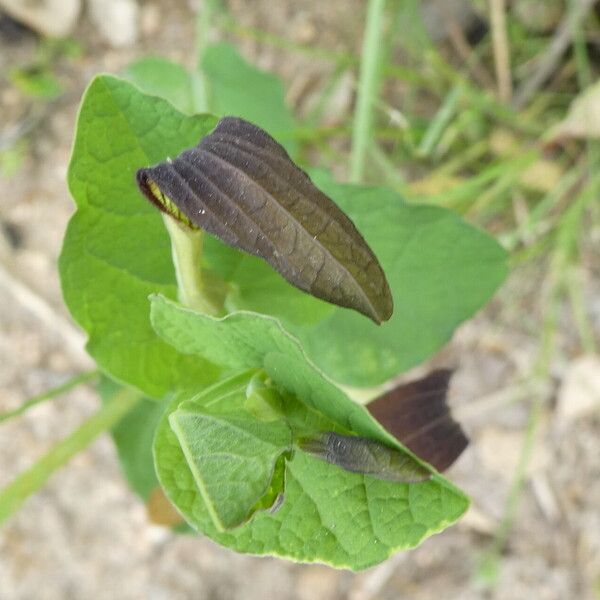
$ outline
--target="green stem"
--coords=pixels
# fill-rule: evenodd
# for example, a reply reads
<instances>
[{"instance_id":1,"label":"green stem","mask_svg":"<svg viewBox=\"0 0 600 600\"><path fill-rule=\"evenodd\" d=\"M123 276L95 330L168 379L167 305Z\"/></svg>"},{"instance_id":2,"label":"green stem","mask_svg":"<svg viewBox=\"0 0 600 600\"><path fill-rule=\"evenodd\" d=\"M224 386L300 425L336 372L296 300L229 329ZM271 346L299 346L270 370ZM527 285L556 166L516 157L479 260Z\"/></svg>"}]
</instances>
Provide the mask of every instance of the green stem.
<instances>
[{"instance_id":1,"label":"green stem","mask_svg":"<svg viewBox=\"0 0 600 600\"><path fill-rule=\"evenodd\" d=\"M527 428L521 449L518 465L509 491L503 516L491 546L484 555L480 565L485 568L486 578L483 583L488 586L492 587L496 584L498 565L502 551L508 539L526 480L527 470L534 448L539 425L541 419L543 403L540 397L535 399L528 419Z\"/></svg>"},{"instance_id":2,"label":"green stem","mask_svg":"<svg viewBox=\"0 0 600 600\"><path fill-rule=\"evenodd\" d=\"M213 17L215 11L214 0L205 0L202 4L202 8L198 13L196 17L196 68L192 74L192 90L194 101L194 108L197 113L209 112L211 103L210 100L210 88L208 83L208 79L204 74L202 68L202 62L209 40Z\"/></svg>"},{"instance_id":3,"label":"green stem","mask_svg":"<svg viewBox=\"0 0 600 600\"><path fill-rule=\"evenodd\" d=\"M0 492L0 525L17 511L24 501L43 486L54 472L64 465L76 454L85 448L100 434L109 429L128 413L141 398L139 393L128 388L124 388L105 404L91 417L65 439L57 443L51 450Z\"/></svg>"},{"instance_id":4,"label":"green stem","mask_svg":"<svg viewBox=\"0 0 600 600\"><path fill-rule=\"evenodd\" d=\"M205 287L202 280L201 266L204 234L202 230L192 230L180 224L174 219L163 213L163 220L171 240L172 255L177 277L179 301L186 306L206 314L215 315L219 313L218 308L207 298ZM192 74L192 89L194 100L194 108L196 112L210 112L211 106L210 87L208 79L203 71L202 64L209 41L213 20L218 11L218 7L215 0L204 0L202 7L196 17L196 67Z\"/></svg>"},{"instance_id":5,"label":"green stem","mask_svg":"<svg viewBox=\"0 0 600 600\"><path fill-rule=\"evenodd\" d=\"M193 230L185 226L180 225L178 221L166 214L163 214L163 220L171 240L172 256L177 278L179 300L183 305L203 313L215 316L219 314L219 310L207 297L205 287L203 283L201 270L204 232L200 230Z\"/></svg>"},{"instance_id":6,"label":"green stem","mask_svg":"<svg viewBox=\"0 0 600 600\"><path fill-rule=\"evenodd\" d=\"M361 61L357 101L354 120L350 174L350 180L355 183L359 183L363 180L366 166L366 159L370 144L371 132L373 121L373 112L374 102L378 93L381 70L380 65L382 44L381 39L382 34L385 8L385 0L370 0L368 5L367 18Z\"/></svg>"},{"instance_id":7,"label":"green stem","mask_svg":"<svg viewBox=\"0 0 600 600\"><path fill-rule=\"evenodd\" d=\"M58 396L67 392L74 388L95 378L99 375L99 370L93 370L88 372L76 375L64 383L54 388L34 397L29 399L13 410L2 413L0 413L0 423L21 415L34 406L40 403Z\"/></svg>"},{"instance_id":8,"label":"green stem","mask_svg":"<svg viewBox=\"0 0 600 600\"><path fill-rule=\"evenodd\" d=\"M442 105L430 123L422 138L421 142L417 150L417 156L423 158L431 155L446 129L454 117L456 113L462 90L461 85L456 85L445 98Z\"/></svg>"}]
</instances>

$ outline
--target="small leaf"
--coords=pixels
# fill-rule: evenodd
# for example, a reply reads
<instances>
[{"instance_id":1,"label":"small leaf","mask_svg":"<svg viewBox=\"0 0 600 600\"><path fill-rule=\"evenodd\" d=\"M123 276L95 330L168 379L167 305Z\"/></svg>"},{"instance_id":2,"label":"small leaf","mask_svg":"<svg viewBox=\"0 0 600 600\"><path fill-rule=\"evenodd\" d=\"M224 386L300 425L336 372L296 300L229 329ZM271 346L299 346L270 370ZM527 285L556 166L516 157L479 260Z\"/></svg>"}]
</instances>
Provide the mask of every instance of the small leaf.
<instances>
[{"instance_id":1,"label":"small leaf","mask_svg":"<svg viewBox=\"0 0 600 600\"><path fill-rule=\"evenodd\" d=\"M293 285L331 303L354 309L379 323L392 317L393 303L390 289L379 262L352 222L335 203L315 186L307 175L293 163L284 148L259 127L236 117L222 118L213 132L203 138L197 146L153 167L138 170L137 177L139 188L159 208L177 217L178 210L194 224L214 235L228 245L262 257Z\"/></svg>"},{"instance_id":2,"label":"small leaf","mask_svg":"<svg viewBox=\"0 0 600 600\"><path fill-rule=\"evenodd\" d=\"M349 436L338 434L334 432L327 432L317 436L300 440L298 446L304 451L351 472L368 475L384 480L406 483L414 483L426 480L431 477L431 473L406 453L402 453L398 451L373 440L356 436Z\"/></svg>"},{"instance_id":3,"label":"small leaf","mask_svg":"<svg viewBox=\"0 0 600 600\"><path fill-rule=\"evenodd\" d=\"M210 515L218 530L223 531L238 526L252 516L253 508L269 490L278 460L282 454L291 450L291 431L284 420L266 422L257 420L253 415L239 411L229 414L213 414L192 404L183 403L169 418L169 424L176 435ZM272 500L283 490L279 488Z\"/></svg>"},{"instance_id":4,"label":"small leaf","mask_svg":"<svg viewBox=\"0 0 600 600\"><path fill-rule=\"evenodd\" d=\"M337 567L362 569L382 561L395 551L415 546L426 537L446 527L466 510L469 500L435 472L425 481L413 484L401 483L362 473L350 472L297 448L289 456L282 455L276 465L269 488L250 510L249 518L236 527L225 530L218 527L211 511L229 515L247 513L250 495L225 493L217 488L209 496L200 488L194 459L190 463L169 416L183 409L199 414L209 411L213 414L233 415L244 408L248 393L253 394L255 373L251 370L231 377L188 399L184 392L175 397L159 425L154 443L154 455L157 474L167 496L190 525L217 542L237 551L286 557L297 561L325 563ZM189 311L181 314L162 315L160 319L174 341L178 338L186 345L199 339L200 328L208 335L206 349L230 356L232 365L272 363L275 357L281 357L282 369L276 368L269 374L281 395L284 418L292 431L293 439L313 438L326 431L347 434L352 431L371 440L376 439L402 455L402 447L379 427L364 409L351 401L338 389L325 380L304 358L293 359L299 348L274 319L245 313L219 320ZM234 462L224 461L221 474L223 481L244 485L247 477L253 486L254 473L246 469L236 473ZM238 437L222 436L227 453L238 454ZM190 427L186 443L202 444L203 431ZM272 424L257 420L254 425L261 428ZM206 500L207 495L214 505L210 508Z\"/></svg>"}]
</instances>

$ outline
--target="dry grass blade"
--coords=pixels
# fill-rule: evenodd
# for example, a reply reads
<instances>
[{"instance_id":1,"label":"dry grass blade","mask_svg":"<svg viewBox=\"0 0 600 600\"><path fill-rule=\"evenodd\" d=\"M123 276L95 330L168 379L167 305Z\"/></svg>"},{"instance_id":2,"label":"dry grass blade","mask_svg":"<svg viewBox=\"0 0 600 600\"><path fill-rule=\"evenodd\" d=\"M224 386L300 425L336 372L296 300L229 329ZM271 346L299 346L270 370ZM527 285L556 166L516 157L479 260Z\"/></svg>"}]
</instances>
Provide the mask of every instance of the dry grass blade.
<instances>
[{"instance_id":1,"label":"dry grass blade","mask_svg":"<svg viewBox=\"0 0 600 600\"><path fill-rule=\"evenodd\" d=\"M512 82L510 66L510 53L506 27L506 0L490 0L490 17L492 33L493 48L499 99L503 102L510 102L512 95Z\"/></svg>"},{"instance_id":2,"label":"dry grass blade","mask_svg":"<svg viewBox=\"0 0 600 600\"><path fill-rule=\"evenodd\" d=\"M556 31L553 39L539 61L537 69L532 76L525 80L517 90L513 99L513 106L517 109L524 107L535 94L545 83L555 70L559 61L569 46L572 40L573 32L597 2L597 0L574 0L572 9L568 12L563 21Z\"/></svg>"}]
</instances>

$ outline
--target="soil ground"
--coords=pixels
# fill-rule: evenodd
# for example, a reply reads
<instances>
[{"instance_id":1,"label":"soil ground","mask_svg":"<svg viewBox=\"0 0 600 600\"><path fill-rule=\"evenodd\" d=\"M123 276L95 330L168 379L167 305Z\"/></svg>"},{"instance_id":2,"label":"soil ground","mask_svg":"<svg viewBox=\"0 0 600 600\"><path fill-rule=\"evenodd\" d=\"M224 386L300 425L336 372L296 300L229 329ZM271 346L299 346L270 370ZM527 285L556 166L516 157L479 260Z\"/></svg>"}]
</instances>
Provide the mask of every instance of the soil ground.
<instances>
[{"instance_id":1,"label":"soil ground","mask_svg":"<svg viewBox=\"0 0 600 600\"><path fill-rule=\"evenodd\" d=\"M494 301L472 321L462 326L431 364L457 366L450 396L473 442L447 475L473 497L473 511L455 526L430 539L412 552L399 554L384 564L359 574L271 559L238 555L199 537L178 536L148 522L144 507L123 482L112 441L104 435L51 479L0 531L0 600L117 599L277 599L284 600L396 598L591 600L600 596L600 415L598 409L577 418L566 418L559 408L560 393L580 354L569 317L561 318L550 378L528 386L521 381L530 373L539 353L539 327L545 307L539 301L545 274L532 264L514 272ZM79 96L92 75L99 71L117 72L135 57L151 52L189 64L193 62L193 21L188 4L180 2L142 4L142 39L133 49L115 50L105 46L85 18L74 36L86 47L81 59L60 62L59 73L69 93L43 108L36 120L34 142L17 172L0 183L0 257L3 274L0 288L0 410L7 410L92 365L82 348L82 337L70 320L61 299L56 263L65 226L74 208L64 183ZM360 38L362 1L286 2L230 0L229 8L239 23L331 49L357 50ZM0 427L0 486L4 485L97 408L95 391L82 387ZM235 39L248 59L283 76L294 106L300 110L307 94L327 75L327 64L252 41ZM527 472L500 560L496 585L486 588L483 566L503 517L534 402L541 402L541 415ZM31 60L37 41L25 33L16 42L0 41L0 72ZM21 122L31 108L5 81L0 89L0 129ZM589 312L597 340L600 336L600 278L598 262L583 265ZM49 310L31 312L36 298L42 298Z\"/></svg>"}]
</instances>

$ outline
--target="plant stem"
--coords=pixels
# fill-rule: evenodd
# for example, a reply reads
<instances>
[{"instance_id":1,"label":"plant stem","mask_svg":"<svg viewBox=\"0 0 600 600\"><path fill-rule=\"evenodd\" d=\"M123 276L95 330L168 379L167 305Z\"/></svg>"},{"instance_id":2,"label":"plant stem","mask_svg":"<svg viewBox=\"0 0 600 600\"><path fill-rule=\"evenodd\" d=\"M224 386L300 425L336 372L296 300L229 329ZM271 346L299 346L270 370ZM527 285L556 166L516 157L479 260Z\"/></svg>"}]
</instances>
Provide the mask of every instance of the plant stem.
<instances>
[{"instance_id":1,"label":"plant stem","mask_svg":"<svg viewBox=\"0 0 600 600\"><path fill-rule=\"evenodd\" d=\"M490 0L490 19L492 32L492 36L494 59L499 98L502 102L507 103L511 100L512 92L512 81L510 69L510 58L509 43L507 38L506 15L506 4L505 0Z\"/></svg>"},{"instance_id":2,"label":"plant stem","mask_svg":"<svg viewBox=\"0 0 600 600\"><path fill-rule=\"evenodd\" d=\"M417 151L417 156L422 158L430 156L433 152L440 139L456 113L462 90L460 85L455 85L446 97L442 105L433 118L423 136Z\"/></svg>"},{"instance_id":3,"label":"plant stem","mask_svg":"<svg viewBox=\"0 0 600 600\"><path fill-rule=\"evenodd\" d=\"M33 397L25 401L18 407L13 410L2 413L0 413L0 423L1 423L24 413L31 408L36 405L47 400L54 398L69 391L74 388L95 378L99 375L99 370L95 369L75 376L64 383L39 395Z\"/></svg>"},{"instance_id":4,"label":"plant stem","mask_svg":"<svg viewBox=\"0 0 600 600\"><path fill-rule=\"evenodd\" d=\"M206 297L205 288L203 284L201 269L204 231L200 230L193 230L181 225L173 218L163 213L163 220L171 240L172 255L178 287L178 299L184 305L205 314L218 315L219 309Z\"/></svg>"},{"instance_id":5,"label":"plant stem","mask_svg":"<svg viewBox=\"0 0 600 600\"><path fill-rule=\"evenodd\" d=\"M41 488L55 471L64 465L76 454L85 448L100 434L109 429L121 419L141 399L141 395L132 389L124 388L100 408L97 412L66 438L56 444L51 450L0 492L0 524L7 520L21 505L29 496Z\"/></svg>"},{"instance_id":6,"label":"plant stem","mask_svg":"<svg viewBox=\"0 0 600 600\"><path fill-rule=\"evenodd\" d=\"M192 89L194 101L194 108L197 113L209 112L210 108L210 90L207 78L204 74L202 68L202 63L206 48L208 46L213 14L215 11L213 0L204 0L202 4L202 8L198 13L196 17L196 67L192 74Z\"/></svg>"},{"instance_id":7,"label":"plant stem","mask_svg":"<svg viewBox=\"0 0 600 600\"><path fill-rule=\"evenodd\" d=\"M382 44L381 40L384 17L385 0L369 0L366 25L361 60L357 101L354 119L350 176L350 180L355 183L359 183L363 180L366 166L366 157L369 149L373 117L374 102L377 96L381 71L380 64Z\"/></svg>"},{"instance_id":8,"label":"plant stem","mask_svg":"<svg viewBox=\"0 0 600 600\"><path fill-rule=\"evenodd\" d=\"M178 224L176 220L163 213L163 220L171 240L172 255L177 279L179 301L184 305L206 314L215 315L219 313L218 308L211 303L206 296L202 280L201 265L204 232L200 230L192 230ZM197 113L210 112L211 103L209 82L203 71L202 64L206 49L208 45L213 18L218 11L215 0L204 0L196 16L196 67L192 73L192 86L194 109Z\"/></svg>"}]
</instances>

